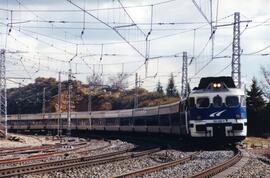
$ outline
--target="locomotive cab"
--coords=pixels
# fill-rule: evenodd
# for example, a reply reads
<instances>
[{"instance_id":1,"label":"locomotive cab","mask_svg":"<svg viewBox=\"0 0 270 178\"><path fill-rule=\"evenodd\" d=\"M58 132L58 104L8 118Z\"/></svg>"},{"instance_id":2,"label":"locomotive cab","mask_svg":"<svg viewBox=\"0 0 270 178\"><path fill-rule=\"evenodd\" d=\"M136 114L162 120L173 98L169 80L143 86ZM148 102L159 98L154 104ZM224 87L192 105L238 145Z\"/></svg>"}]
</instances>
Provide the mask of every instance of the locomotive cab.
<instances>
[{"instance_id":1,"label":"locomotive cab","mask_svg":"<svg viewBox=\"0 0 270 178\"><path fill-rule=\"evenodd\" d=\"M245 94L243 90L237 88L232 85L232 87L228 87L226 83L229 83L215 79L208 83L207 87L193 90L189 96L188 102L189 112L189 129L191 137L205 137L219 139L229 139L240 140L246 137L247 131L247 122L246 111Z\"/></svg>"}]
</instances>

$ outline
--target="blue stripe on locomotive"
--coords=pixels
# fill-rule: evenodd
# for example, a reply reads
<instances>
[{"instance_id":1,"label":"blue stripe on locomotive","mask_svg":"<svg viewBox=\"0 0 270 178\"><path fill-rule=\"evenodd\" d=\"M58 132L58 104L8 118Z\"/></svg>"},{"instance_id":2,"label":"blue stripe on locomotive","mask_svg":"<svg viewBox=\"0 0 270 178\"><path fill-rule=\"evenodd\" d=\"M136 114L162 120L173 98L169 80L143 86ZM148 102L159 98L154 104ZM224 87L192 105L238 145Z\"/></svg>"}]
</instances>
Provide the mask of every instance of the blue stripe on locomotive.
<instances>
[{"instance_id":1,"label":"blue stripe on locomotive","mask_svg":"<svg viewBox=\"0 0 270 178\"><path fill-rule=\"evenodd\" d=\"M195 107L190 109L190 120L203 120L222 119L240 119L235 116L238 115L242 116L239 118L241 119L245 119L247 118L246 111L246 107L242 107L242 106L230 108L223 105L222 107L218 108L213 107L211 103L211 105L209 108L205 108L201 109ZM200 115L200 119L196 118ZM212 117L209 116L212 115ZM222 112L223 111L225 112Z\"/></svg>"}]
</instances>

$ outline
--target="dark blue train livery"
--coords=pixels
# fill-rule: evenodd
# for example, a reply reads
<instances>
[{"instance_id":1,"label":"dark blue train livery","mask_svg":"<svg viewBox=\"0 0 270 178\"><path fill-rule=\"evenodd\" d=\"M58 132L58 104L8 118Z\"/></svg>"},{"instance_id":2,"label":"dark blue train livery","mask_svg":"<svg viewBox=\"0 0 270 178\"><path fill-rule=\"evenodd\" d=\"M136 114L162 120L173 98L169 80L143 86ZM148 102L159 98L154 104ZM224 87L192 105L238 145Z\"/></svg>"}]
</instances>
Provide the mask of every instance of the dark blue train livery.
<instances>
[{"instance_id":1,"label":"dark blue train livery","mask_svg":"<svg viewBox=\"0 0 270 178\"><path fill-rule=\"evenodd\" d=\"M203 137L218 138L229 138L242 139L246 137L247 131L246 99L244 90L235 87L233 82L230 77L212 77L210 78L202 78L199 87L194 89L189 95L188 101L189 105L188 111L189 113L189 128L190 136L199 138Z\"/></svg>"},{"instance_id":2,"label":"dark blue train livery","mask_svg":"<svg viewBox=\"0 0 270 178\"><path fill-rule=\"evenodd\" d=\"M148 107L133 109L106 111L82 112L71 112L70 127L71 131L99 131L130 132L168 134L180 136L188 136L196 138L201 138L206 137L212 139L226 138L239 140L245 138L247 131L247 123L245 101L245 95L244 91L235 87L231 77L210 77L206 78L202 78L198 87L193 89L187 97L178 102L170 104L152 107ZM56 133L59 128L63 132L67 131L69 123L67 113L46 113L44 114L34 114L12 115L8 116L8 128L11 130L50 130Z\"/></svg>"}]
</instances>

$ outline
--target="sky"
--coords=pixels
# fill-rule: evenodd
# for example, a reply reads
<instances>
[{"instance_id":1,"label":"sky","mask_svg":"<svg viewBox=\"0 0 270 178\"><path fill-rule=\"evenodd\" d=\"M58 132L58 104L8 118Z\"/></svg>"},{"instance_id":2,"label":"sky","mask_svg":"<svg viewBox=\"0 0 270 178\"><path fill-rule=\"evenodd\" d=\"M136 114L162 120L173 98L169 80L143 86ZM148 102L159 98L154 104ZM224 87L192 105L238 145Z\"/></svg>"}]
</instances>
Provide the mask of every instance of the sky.
<instances>
[{"instance_id":1,"label":"sky","mask_svg":"<svg viewBox=\"0 0 270 178\"><path fill-rule=\"evenodd\" d=\"M75 78L85 83L88 75L101 75L106 83L108 83L108 77L120 73L128 73L129 88L134 88L135 73L137 72L142 82L141 86L150 90L154 90L159 80L165 88L171 73L174 75L177 88L181 89L182 52L186 51L188 55L188 75L191 87L196 87L201 77L212 76L231 75L231 63L233 31L233 26L217 27L214 38L214 56L220 57L211 61L211 53L210 26L191 0L74 0L70 2L66 0L0 0L0 48L6 50L6 60L8 83L8 87L18 87L18 83L27 84L33 82L36 77L52 77L57 78L61 71L61 79L66 80L68 76L68 71L70 67ZM270 0L212 0L212 19L214 25L229 24L233 22L233 12L240 12L242 22L241 27L241 70L242 82L249 85L253 76L262 81L261 66L269 67L270 39L268 33L270 26L270 15L266 7L270 7ZM210 19L210 0L196 0L197 4L208 19ZM146 55L150 58L145 63ZM146 46L146 38L150 40ZM190 63L192 57L196 58Z\"/></svg>"}]
</instances>

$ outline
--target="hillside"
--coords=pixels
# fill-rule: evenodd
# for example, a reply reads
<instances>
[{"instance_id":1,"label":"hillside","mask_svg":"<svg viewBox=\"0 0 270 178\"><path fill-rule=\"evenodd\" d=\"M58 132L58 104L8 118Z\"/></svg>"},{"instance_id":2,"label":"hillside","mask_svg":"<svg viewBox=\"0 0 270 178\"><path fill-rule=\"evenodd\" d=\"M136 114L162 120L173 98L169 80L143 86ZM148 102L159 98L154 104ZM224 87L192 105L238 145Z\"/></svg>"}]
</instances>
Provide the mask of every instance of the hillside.
<instances>
[{"instance_id":1,"label":"hillside","mask_svg":"<svg viewBox=\"0 0 270 178\"><path fill-rule=\"evenodd\" d=\"M14 88L8 89L7 93L8 99L8 114L15 114L19 113L23 114L32 113L42 113L43 97L43 90L45 87L45 96L46 100L45 109L46 112L56 112L59 110L58 103L58 82L53 78L37 78L34 83L28 85L23 87L18 88ZM91 90L92 102L92 111L103 110L109 110L126 109L133 108L134 94L134 89L130 90L121 91L112 89L108 87L106 88L98 88L92 91ZM87 85L83 84L79 81L72 81L71 108L72 111L88 111L88 106L89 90ZM180 99L176 97L168 97L163 95L156 92L150 92L144 89L140 88L138 94L139 92L139 107L154 106L161 104L166 104L174 102ZM62 82L61 103L61 112L65 112L68 111L68 84L67 80Z\"/></svg>"}]
</instances>

